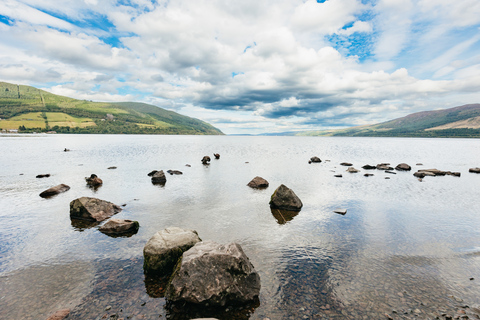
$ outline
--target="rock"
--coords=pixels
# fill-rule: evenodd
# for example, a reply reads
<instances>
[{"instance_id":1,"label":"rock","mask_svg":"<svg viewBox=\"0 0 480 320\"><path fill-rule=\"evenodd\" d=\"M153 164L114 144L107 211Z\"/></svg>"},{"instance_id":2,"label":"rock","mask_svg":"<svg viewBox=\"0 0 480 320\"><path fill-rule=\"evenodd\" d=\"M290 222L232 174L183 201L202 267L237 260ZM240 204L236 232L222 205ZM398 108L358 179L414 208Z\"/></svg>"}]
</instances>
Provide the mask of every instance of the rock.
<instances>
[{"instance_id":1,"label":"rock","mask_svg":"<svg viewBox=\"0 0 480 320\"><path fill-rule=\"evenodd\" d=\"M374 176L374 174L366 173L364 175L365 177Z\"/></svg>"},{"instance_id":2,"label":"rock","mask_svg":"<svg viewBox=\"0 0 480 320\"><path fill-rule=\"evenodd\" d=\"M334 212L335 213L339 214L344 215L347 213L347 209L335 209Z\"/></svg>"},{"instance_id":3,"label":"rock","mask_svg":"<svg viewBox=\"0 0 480 320\"><path fill-rule=\"evenodd\" d=\"M364 165L362 168L366 170L370 170L378 168L375 166L370 165L366 164L368 165Z\"/></svg>"},{"instance_id":4,"label":"rock","mask_svg":"<svg viewBox=\"0 0 480 320\"><path fill-rule=\"evenodd\" d=\"M318 163L322 162L321 159L316 156L312 157L311 156L309 163L313 162L314 163Z\"/></svg>"},{"instance_id":5,"label":"rock","mask_svg":"<svg viewBox=\"0 0 480 320\"><path fill-rule=\"evenodd\" d=\"M47 178L51 176L50 174L40 174L35 177L37 178Z\"/></svg>"},{"instance_id":6,"label":"rock","mask_svg":"<svg viewBox=\"0 0 480 320\"><path fill-rule=\"evenodd\" d=\"M103 184L103 181L94 174L91 174L91 176L85 178L86 181L88 186L90 186L94 187L99 186Z\"/></svg>"},{"instance_id":7,"label":"rock","mask_svg":"<svg viewBox=\"0 0 480 320\"><path fill-rule=\"evenodd\" d=\"M117 169L117 167L115 166L110 166L112 167L108 167L107 169L112 170L113 169Z\"/></svg>"},{"instance_id":8,"label":"rock","mask_svg":"<svg viewBox=\"0 0 480 320\"><path fill-rule=\"evenodd\" d=\"M471 168L470 167L469 172L474 173L480 173L480 168L478 167L474 167L476 168Z\"/></svg>"},{"instance_id":9,"label":"rock","mask_svg":"<svg viewBox=\"0 0 480 320\"><path fill-rule=\"evenodd\" d=\"M258 176L255 177L246 185L252 188L266 188L269 186L269 182L263 178Z\"/></svg>"},{"instance_id":10,"label":"rock","mask_svg":"<svg viewBox=\"0 0 480 320\"><path fill-rule=\"evenodd\" d=\"M403 163L398 164L395 168L396 170L401 171L409 171L411 170L411 166L407 165L409 164Z\"/></svg>"},{"instance_id":11,"label":"rock","mask_svg":"<svg viewBox=\"0 0 480 320\"><path fill-rule=\"evenodd\" d=\"M56 312L48 317L47 320L61 320L65 319L69 316L70 312L70 309L63 309L56 311Z\"/></svg>"},{"instance_id":12,"label":"rock","mask_svg":"<svg viewBox=\"0 0 480 320\"><path fill-rule=\"evenodd\" d=\"M70 204L70 219L76 219L92 221L102 221L108 218L121 211L123 211L121 207L110 202L102 200L96 198L86 197L82 197L72 201Z\"/></svg>"},{"instance_id":13,"label":"rock","mask_svg":"<svg viewBox=\"0 0 480 320\"><path fill-rule=\"evenodd\" d=\"M423 172L420 172L418 171L413 174L413 175L418 178L423 178L427 175Z\"/></svg>"},{"instance_id":14,"label":"rock","mask_svg":"<svg viewBox=\"0 0 480 320\"><path fill-rule=\"evenodd\" d=\"M214 155L215 159L220 159L220 154L216 153Z\"/></svg>"},{"instance_id":15,"label":"rock","mask_svg":"<svg viewBox=\"0 0 480 320\"><path fill-rule=\"evenodd\" d=\"M341 162L343 163L340 163L340 165L345 166L352 166L352 163L345 162Z\"/></svg>"},{"instance_id":16,"label":"rock","mask_svg":"<svg viewBox=\"0 0 480 320\"><path fill-rule=\"evenodd\" d=\"M166 298L172 302L183 302L199 305L217 306L234 305L239 305L253 301L258 298L261 286L260 277L239 244L233 243L221 245L212 241L204 241L197 244L184 253L174 272L166 290Z\"/></svg>"},{"instance_id":17,"label":"rock","mask_svg":"<svg viewBox=\"0 0 480 320\"><path fill-rule=\"evenodd\" d=\"M208 165L211 160L212 159L208 156L204 156L201 161L203 163L201 164Z\"/></svg>"},{"instance_id":18,"label":"rock","mask_svg":"<svg viewBox=\"0 0 480 320\"><path fill-rule=\"evenodd\" d=\"M389 170L385 170L385 173L394 174L395 174L397 173Z\"/></svg>"},{"instance_id":19,"label":"rock","mask_svg":"<svg viewBox=\"0 0 480 320\"><path fill-rule=\"evenodd\" d=\"M295 193L289 188L282 184L276 189L272 195L269 203L271 208L281 209L283 210L300 211L303 205L301 201Z\"/></svg>"},{"instance_id":20,"label":"rock","mask_svg":"<svg viewBox=\"0 0 480 320\"><path fill-rule=\"evenodd\" d=\"M64 152L66 152L70 151L70 149L64 148Z\"/></svg>"},{"instance_id":21,"label":"rock","mask_svg":"<svg viewBox=\"0 0 480 320\"><path fill-rule=\"evenodd\" d=\"M152 176L159 171L156 170L154 170L147 174L147 176L153 177Z\"/></svg>"},{"instance_id":22,"label":"rock","mask_svg":"<svg viewBox=\"0 0 480 320\"><path fill-rule=\"evenodd\" d=\"M353 167L349 167L346 171L352 173L356 173L360 171L356 169Z\"/></svg>"},{"instance_id":23,"label":"rock","mask_svg":"<svg viewBox=\"0 0 480 320\"><path fill-rule=\"evenodd\" d=\"M416 163L417 166L423 166L423 163Z\"/></svg>"},{"instance_id":24,"label":"rock","mask_svg":"<svg viewBox=\"0 0 480 320\"><path fill-rule=\"evenodd\" d=\"M180 171L176 170L167 170L167 174L168 173L171 175L181 175L184 174Z\"/></svg>"},{"instance_id":25,"label":"rock","mask_svg":"<svg viewBox=\"0 0 480 320\"><path fill-rule=\"evenodd\" d=\"M138 221L127 220L123 219L116 219L112 218L110 220L100 227L99 226L99 231L100 231L107 234L116 234L131 233L135 233L139 230L139 225Z\"/></svg>"},{"instance_id":26,"label":"rock","mask_svg":"<svg viewBox=\"0 0 480 320\"><path fill-rule=\"evenodd\" d=\"M448 173L446 171L442 171L437 169L421 169L423 170L418 170L418 172L422 172L425 173L426 176L444 176Z\"/></svg>"},{"instance_id":27,"label":"rock","mask_svg":"<svg viewBox=\"0 0 480 320\"><path fill-rule=\"evenodd\" d=\"M195 230L188 230L175 227L170 227L156 233L148 240L143 250L144 258L144 273L156 274L162 276L170 276L178 260L182 255L182 253L192 247L201 240Z\"/></svg>"},{"instance_id":28,"label":"rock","mask_svg":"<svg viewBox=\"0 0 480 320\"><path fill-rule=\"evenodd\" d=\"M334 175L334 177L341 178L342 178L342 174L338 174Z\"/></svg>"},{"instance_id":29,"label":"rock","mask_svg":"<svg viewBox=\"0 0 480 320\"><path fill-rule=\"evenodd\" d=\"M387 163L380 163L382 164L377 164L376 169L381 170L394 170L394 168L389 165L391 164Z\"/></svg>"},{"instance_id":30,"label":"rock","mask_svg":"<svg viewBox=\"0 0 480 320\"><path fill-rule=\"evenodd\" d=\"M166 182L166 179L165 174L162 169L159 171L155 172L151 179L151 182L154 184L163 184L163 186Z\"/></svg>"},{"instance_id":31,"label":"rock","mask_svg":"<svg viewBox=\"0 0 480 320\"><path fill-rule=\"evenodd\" d=\"M191 165L189 164L184 165L187 167L191 167Z\"/></svg>"},{"instance_id":32,"label":"rock","mask_svg":"<svg viewBox=\"0 0 480 320\"><path fill-rule=\"evenodd\" d=\"M455 172L447 171L446 174L452 176L460 177L461 175L461 173L459 172Z\"/></svg>"},{"instance_id":33,"label":"rock","mask_svg":"<svg viewBox=\"0 0 480 320\"><path fill-rule=\"evenodd\" d=\"M61 193L68 191L71 188L67 185L65 184L61 184L56 186L55 186L48 189L40 193L40 197L46 198Z\"/></svg>"}]
</instances>

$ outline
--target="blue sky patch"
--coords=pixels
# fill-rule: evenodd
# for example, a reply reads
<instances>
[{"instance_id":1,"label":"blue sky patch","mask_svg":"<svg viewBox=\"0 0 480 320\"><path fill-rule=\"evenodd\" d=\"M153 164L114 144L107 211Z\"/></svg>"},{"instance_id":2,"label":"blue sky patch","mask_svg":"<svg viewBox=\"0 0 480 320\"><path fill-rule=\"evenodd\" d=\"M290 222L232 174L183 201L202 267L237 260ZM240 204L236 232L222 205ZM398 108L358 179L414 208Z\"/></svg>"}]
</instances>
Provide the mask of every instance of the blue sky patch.
<instances>
[{"instance_id":1,"label":"blue sky patch","mask_svg":"<svg viewBox=\"0 0 480 320\"><path fill-rule=\"evenodd\" d=\"M14 20L13 20L6 16L0 15L0 23L3 23L7 25L13 25Z\"/></svg>"}]
</instances>

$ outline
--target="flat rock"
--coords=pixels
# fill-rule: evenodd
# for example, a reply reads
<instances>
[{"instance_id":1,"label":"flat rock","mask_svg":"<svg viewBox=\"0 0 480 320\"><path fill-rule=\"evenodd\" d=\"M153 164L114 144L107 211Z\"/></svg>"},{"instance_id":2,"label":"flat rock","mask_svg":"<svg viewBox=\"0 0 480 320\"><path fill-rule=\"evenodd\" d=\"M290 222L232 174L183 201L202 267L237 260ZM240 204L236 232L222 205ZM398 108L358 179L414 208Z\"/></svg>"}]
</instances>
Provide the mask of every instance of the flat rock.
<instances>
[{"instance_id":1,"label":"flat rock","mask_svg":"<svg viewBox=\"0 0 480 320\"><path fill-rule=\"evenodd\" d=\"M346 171L352 173L356 173L360 171L356 169L353 167L349 167Z\"/></svg>"},{"instance_id":2,"label":"flat rock","mask_svg":"<svg viewBox=\"0 0 480 320\"><path fill-rule=\"evenodd\" d=\"M367 177L374 176L374 174L369 173L365 173L364 176Z\"/></svg>"},{"instance_id":3,"label":"flat rock","mask_svg":"<svg viewBox=\"0 0 480 320\"><path fill-rule=\"evenodd\" d=\"M171 175L181 175L184 173L178 170L167 170L167 174L168 173Z\"/></svg>"},{"instance_id":4,"label":"flat rock","mask_svg":"<svg viewBox=\"0 0 480 320\"><path fill-rule=\"evenodd\" d=\"M368 165L366 165L362 166L363 169L368 170L376 169L378 167L371 165L366 164Z\"/></svg>"},{"instance_id":5,"label":"flat rock","mask_svg":"<svg viewBox=\"0 0 480 320\"><path fill-rule=\"evenodd\" d=\"M117 168L116 166L113 166L106 168L112 170L114 169L118 169Z\"/></svg>"},{"instance_id":6,"label":"flat rock","mask_svg":"<svg viewBox=\"0 0 480 320\"><path fill-rule=\"evenodd\" d=\"M156 171L153 175L151 179L151 182L154 184L165 184L166 182L166 178L165 174L163 170L159 170L161 171Z\"/></svg>"},{"instance_id":7,"label":"flat rock","mask_svg":"<svg viewBox=\"0 0 480 320\"><path fill-rule=\"evenodd\" d=\"M470 167L469 172L474 173L480 173L480 168L478 167L474 167L476 168L471 168Z\"/></svg>"},{"instance_id":8,"label":"flat rock","mask_svg":"<svg viewBox=\"0 0 480 320\"><path fill-rule=\"evenodd\" d=\"M51 176L50 174L40 174L35 177L37 178L47 178Z\"/></svg>"},{"instance_id":9,"label":"flat rock","mask_svg":"<svg viewBox=\"0 0 480 320\"><path fill-rule=\"evenodd\" d=\"M347 209L335 209L334 212L335 213L339 214L344 215L347 213Z\"/></svg>"},{"instance_id":10,"label":"flat rock","mask_svg":"<svg viewBox=\"0 0 480 320\"><path fill-rule=\"evenodd\" d=\"M341 178L342 178L342 174L335 174L334 177Z\"/></svg>"},{"instance_id":11,"label":"flat rock","mask_svg":"<svg viewBox=\"0 0 480 320\"><path fill-rule=\"evenodd\" d=\"M109 218L123 209L121 207L112 203L107 201L89 197L82 197L72 201L70 204L70 219L76 219L92 221L102 221Z\"/></svg>"},{"instance_id":12,"label":"flat rock","mask_svg":"<svg viewBox=\"0 0 480 320\"><path fill-rule=\"evenodd\" d=\"M61 320L65 319L69 316L70 312L70 309L63 309L56 311L56 312L48 317L47 320Z\"/></svg>"},{"instance_id":13,"label":"flat rock","mask_svg":"<svg viewBox=\"0 0 480 320\"><path fill-rule=\"evenodd\" d=\"M191 303L197 305L219 306L234 305L239 305L253 301L258 298L261 286L260 277L239 244L233 243L223 245L210 241L198 243L184 253L166 289L166 298L171 302Z\"/></svg>"},{"instance_id":14,"label":"flat rock","mask_svg":"<svg viewBox=\"0 0 480 320\"><path fill-rule=\"evenodd\" d=\"M300 211L303 205L301 201L297 195L289 188L282 184L276 189L272 195L269 203L271 208L274 208L283 210Z\"/></svg>"},{"instance_id":15,"label":"flat rock","mask_svg":"<svg viewBox=\"0 0 480 320\"><path fill-rule=\"evenodd\" d=\"M137 232L139 228L139 224L138 221L135 221L123 219L118 219L112 218L110 220L100 227L99 226L99 231L100 231L107 234L116 234L133 233Z\"/></svg>"},{"instance_id":16,"label":"flat rock","mask_svg":"<svg viewBox=\"0 0 480 320\"><path fill-rule=\"evenodd\" d=\"M341 164L340 162L340 165L345 166L351 166L354 164L346 162L342 162Z\"/></svg>"},{"instance_id":17,"label":"flat rock","mask_svg":"<svg viewBox=\"0 0 480 320\"><path fill-rule=\"evenodd\" d=\"M380 163L382 164L377 164L376 169L381 170L394 170L394 168L389 165L391 164L387 163Z\"/></svg>"},{"instance_id":18,"label":"flat rock","mask_svg":"<svg viewBox=\"0 0 480 320\"><path fill-rule=\"evenodd\" d=\"M162 276L170 276L174 267L184 251L189 249L201 240L195 230L182 229L177 227L169 227L154 234L148 241L145 246L143 251L144 257L144 273L156 274Z\"/></svg>"},{"instance_id":19,"label":"flat rock","mask_svg":"<svg viewBox=\"0 0 480 320\"><path fill-rule=\"evenodd\" d=\"M252 188L266 188L269 186L269 182L263 178L258 176L255 177L246 185Z\"/></svg>"},{"instance_id":20,"label":"flat rock","mask_svg":"<svg viewBox=\"0 0 480 320\"><path fill-rule=\"evenodd\" d=\"M395 174L397 173L389 170L385 170L385 173L394 174Z\"/></svg>"},{"instance_id":21,"label":"flat rock","mask_svg":"<svg viewBox=\"0 0 480 320\"><path fill-rule=\"evenodd\" d=\"M64 184L60 184L60 185L55 186L48 189L40 193L40 197L45 198L53 196L67 191L71 189L70 188L68 185Z\"/></svg>"}]
</instances>

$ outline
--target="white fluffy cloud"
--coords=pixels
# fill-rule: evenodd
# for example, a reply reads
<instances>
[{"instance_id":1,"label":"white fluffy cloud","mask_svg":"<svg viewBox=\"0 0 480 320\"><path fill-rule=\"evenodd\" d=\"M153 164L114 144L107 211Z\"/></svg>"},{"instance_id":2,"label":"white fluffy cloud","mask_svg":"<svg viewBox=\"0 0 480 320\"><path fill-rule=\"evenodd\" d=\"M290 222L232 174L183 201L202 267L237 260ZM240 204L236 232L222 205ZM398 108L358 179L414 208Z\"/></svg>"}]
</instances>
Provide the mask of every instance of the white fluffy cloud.
<instances>
[{"instance_id":1,"label":"white fluffy cloud","mask_svg":"<svg viewBox=\"0 0 480 320\"><path fill-rule=\"evenodd\" d=\"M6 0L0 4L0 73L1 80L41 86L52 83L46 90L82 99L117 101L134 100L152 103L212 122L226 133L303 130L362 124L387 120L421 110L455 106L480 101L480 79L477 75L480 68L480 4L475 0L381 0L370 3L358 0L296 1L255 1L187 0L167 1L132 0L120 6L113 0L64 1L61 7L54 0Z\"/></svg>"}]
</instances>

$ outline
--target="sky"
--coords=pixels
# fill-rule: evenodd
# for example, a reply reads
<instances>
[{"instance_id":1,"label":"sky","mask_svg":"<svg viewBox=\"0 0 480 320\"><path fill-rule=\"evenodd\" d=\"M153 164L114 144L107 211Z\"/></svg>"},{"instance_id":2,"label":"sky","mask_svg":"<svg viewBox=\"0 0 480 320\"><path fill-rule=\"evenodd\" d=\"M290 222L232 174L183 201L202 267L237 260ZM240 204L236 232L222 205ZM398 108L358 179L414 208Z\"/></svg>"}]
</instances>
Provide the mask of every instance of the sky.
<instances>
[{"instance_id":1,"label":"sky","mask_svg":"<svg viewBox=\"0 0 480 320\"><path fill-rule=\"evenodd\" d=\"M59 95L96 101L134 101L148 103L208 122L228 134L256 134L294 131L331 129L378 123L420 111L449 108L470 103L480 103L480 0L240 0L118 0L1 0L0 5L0 81L34 86Z\"/></svg>"}]
</instances>

